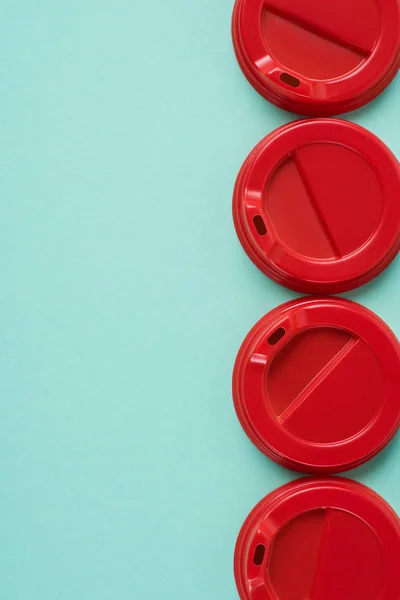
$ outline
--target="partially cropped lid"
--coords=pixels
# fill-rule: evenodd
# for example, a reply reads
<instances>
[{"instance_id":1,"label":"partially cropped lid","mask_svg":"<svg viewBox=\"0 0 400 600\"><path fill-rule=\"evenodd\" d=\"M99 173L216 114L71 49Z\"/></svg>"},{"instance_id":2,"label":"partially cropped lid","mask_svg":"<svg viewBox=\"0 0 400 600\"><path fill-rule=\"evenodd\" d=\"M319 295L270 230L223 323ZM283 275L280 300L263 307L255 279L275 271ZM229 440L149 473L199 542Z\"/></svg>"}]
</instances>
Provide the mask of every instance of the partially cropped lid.
<instances>
[{"instance_id":1,"label":"partially cropped lid","mask_svg":"<svg viewBox=\"0 0 400 600\"><path fill-rule=\"evenodd\" d=\"M400 524L397 515L383 499L370 489L349 480L334 478L324 480L311 478L293 482L277 490L262 500L249 515L240 532L235 551L235 577L241 600L383 600L394 600L400 597L400 576L398 566L400 551Z\"/></svg>"},{"instance_id":2,"label":"partially cropped lid","mask_svg":"<svg viewBox=\"0 0 400 600\"><path fill-rule=\"evenodd\" d=\"M286 286L307 293L338 293L361 285L382 271L397 253L400 243L400 167L396 158L378 138L363 128L349 122L333 119L317 119L294 122L277 130L265 138L245 162L235 188L233 209L237 232L246 251L255 263L268 275Z\"/></svg>"},{"instance_id":3,"label":"partially cropped lid","mask_svg":"<svg viewBox=\"0 0 400 600\"><path fill-rule=\"evenodd\" d=\"M358 304L342 299L321 299L303 298L278 307L259 321L244 340L236 361L233 378L233 393L236 411L243 427L254 444L272 459L286 467L307 473L336 473L356 467L374 456L392 439L400 424L400 344L387 325L372 312Z\"/></svg>"},{"instance_id":4,"label":"partially cropped lid","mask_svg":"<svg viewBox=\"0 0 400 600\"><path fill-rule=\"evenodd\" d=\"M271 101L288 110L317 116L338 114L361 106L381 92L395 75L399 66L400 48L400 10L398 0L303 0L297 3L290 0L237 0L234 14L233 29L235 48L244 71L257 89Z\"/></svg>"}]
</instances>

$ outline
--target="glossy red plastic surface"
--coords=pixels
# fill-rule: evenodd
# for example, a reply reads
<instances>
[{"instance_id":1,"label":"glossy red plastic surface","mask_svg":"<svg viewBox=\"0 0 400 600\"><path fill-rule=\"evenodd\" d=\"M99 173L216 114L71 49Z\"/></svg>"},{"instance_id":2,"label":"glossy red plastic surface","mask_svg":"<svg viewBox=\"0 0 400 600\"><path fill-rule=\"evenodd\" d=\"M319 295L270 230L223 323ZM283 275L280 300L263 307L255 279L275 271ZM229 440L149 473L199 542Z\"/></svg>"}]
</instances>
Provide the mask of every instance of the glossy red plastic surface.
<instances>
[{"instance_id":1,"label":"glossy red plastic surface","mask_svg":"<svg viewBox=\"0 0 400 600\"><path fill-rule=\"evenodd\" d=\"M300 114L315 116L327 116L343 113L360 107L373 99L387 86L397 73L400 63L400 8L398 0L304 0L297 2L290 0L236 0L232 22L232 37L237 58L243 72L255 89L268 100L282 108Z\"/></svg>"},{"instance_id":2,"label":"glossy red plastic surface","mask_svg":"<svg viewBox=\"0 0 400 600\"><path fill-rule=\"evenodd\" d=\"M237 541L234 563L236 583L241 600L397 600L400 596L399 557L400 553L400 522L395 512L380 496L365 486L346 479L335 478L325 479L306 478L290 483L267 496L252 511L243 525Z\"/></svg>"},{"instance_id":3,"label":"glossy red plastic surface","mask_svg":"<svg viewBox=\"0 0 400 600\"><path fill-rule=\"evenodd\" d=\"M373 457L388 444L400 426L400 345L395 336L385 323L369 310L351 301L336 298L332 299L303 298L280 306L261 319L248 334L239 351L233 373L233 398L238 418L251 441L268 457L285 467L305 473L338 473L358 466Z\"/></svg>"},{"instance_id":4,"label":"glossy red plastic surface","mask_svg":"<svg viewBox=\"0 0 400 600\"><path fill-rule=\"evenodd\" d=\"M244 249L253 262L268 276L287 287L303 293L327 294L344 292L368 282L382 271L396 255L400 246L400 164L388 148L374 135L358 125L337 119L300 120L279 128L261 141L250 154L243 165L237 179L233 197L233 214L236 231Z\"/></svg>"}]
</instances>

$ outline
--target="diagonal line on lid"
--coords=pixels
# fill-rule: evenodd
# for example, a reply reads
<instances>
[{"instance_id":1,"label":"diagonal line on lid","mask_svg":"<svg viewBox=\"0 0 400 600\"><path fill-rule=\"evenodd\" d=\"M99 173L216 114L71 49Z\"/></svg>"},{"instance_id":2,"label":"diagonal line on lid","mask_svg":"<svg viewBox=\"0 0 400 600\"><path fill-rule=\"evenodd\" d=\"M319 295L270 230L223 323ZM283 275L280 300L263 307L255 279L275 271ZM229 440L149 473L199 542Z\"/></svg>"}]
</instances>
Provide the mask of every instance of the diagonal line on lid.
<instances>
[{"instance_id":1,"label":"diagonal line on lid","mask_svg":"<svg viewBox=\"0 0 400 600\"><path fill-rule=\"evenodd\" d=\"M299 394L281 414L278 419L278 422L282 425L301 406L308 397L312 391L314 391L336 366L351 352L360 340L358 337L353 337L343 346L321 370L305 387Z\"/></svg>"},{"instance_id":2,"label":"diagonal line on lid","mask_svg":"<svg viewBox=\"0 0 400 600\"><path fill-rule=\"evenodd\" d=\"M314 580L310 596L310 600L316 600L316 595L317 587L319 582L318 573L318 568L322 560L323 555L324 551L328 544L329 540L329 535L332 524L333 511L334 509L330 508L326 508L324 518L322 533L320 543L319 553L316 570L314 574Z\"/></svg>"},{"instance_id":3,"label":"diagonal line on lid","mask_svg":"<svg viewBox=\"0 0 400 600\"><path fill-rule=\"evenodd\" d=\"M334 34L295 15L291 14L272 5L268 1L264 4L266 11L271 13L318 36L319 37L358 54L365 58L371 57L371 49L360 46L346 39L341 38Z\"/></svg>"},{"instance_id":4,"label":"diagonal line on lid","mask_svg":"<svg viewBox=\"0 0 400 600\"><path fill-rule=\"evenodd\" d=\"M330 230L326 221L323 216L319 207L318 203L308 179L307 175L296 152L292 152L291 157L306 191L316 216L324 233L335 258L340 259L342 255Z\"/></svg>"}]
</instances>

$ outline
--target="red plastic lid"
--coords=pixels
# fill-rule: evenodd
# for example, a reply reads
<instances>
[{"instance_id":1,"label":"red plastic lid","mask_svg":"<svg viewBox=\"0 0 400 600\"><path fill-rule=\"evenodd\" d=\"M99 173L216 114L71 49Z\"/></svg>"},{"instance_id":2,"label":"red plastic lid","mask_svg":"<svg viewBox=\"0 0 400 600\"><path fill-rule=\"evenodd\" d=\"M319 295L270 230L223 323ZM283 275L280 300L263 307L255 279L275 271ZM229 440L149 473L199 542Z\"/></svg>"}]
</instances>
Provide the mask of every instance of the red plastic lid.
<instances>
[{"instance_id":1,"label":"red plastic lid","mask_svg":"<svg viewBox=\"0 0 400 600\"><path fill-rule=\"evenodd\" d=\"M367 487L352 481L338 478L322 479L305 478L291 483L275 491L266 497L255 507L246 520L238 537L234 561L236 582L241 600L397 600L400 596L399 558L400 554L400 522L392 508L377 494Z\"/></svg>"},{"instance_id":2,"label":"red plastic lid","mask_svg":"<svg viewBox=\"0 0 400 600\"><path fill-rule=\"evenodd\" d=\"M326 116L343 113L360 107L373 99L387 86L397 73L400 63L400 9L398 0L304 0L297 2L290 0L236 0L232 24L232 36L237 59L247 79L259 93L276 105L292 112L314 116Z\"/></svg>"},{"instance_id":3,"label":"red plastic lid","mask_svg":"<svg viewBox=\"0 0 400 600\"><path fill-rule=\"evenodd\" d=\"M374 456L390 442L400 425L400 344L386 324L373 313L360 305L344 299L323 299L303 298L280 306L261 319L248 334L239 351L233 373L233 395L236 412L244 430L253 443L271 459L292 470L310 473L338 473L358 466Z\"/></svg>"},{"instance_id":4,"label":"red plastic lid","mask_svg":"<svg viewBox=\"0 0 400 600\"><path fill-rule=\"evenodd\" d=\"M233 215L237 233L243 247L253 262L268 276L289 288L306 293L338 293L360 286L378 275L394 258L400 248L400 165L395 156L376 136L355 124L335 119L299 120L276 130L261 141L251 153L243 165L236 182L233 199Z\"/></svg>"}]
</instances>

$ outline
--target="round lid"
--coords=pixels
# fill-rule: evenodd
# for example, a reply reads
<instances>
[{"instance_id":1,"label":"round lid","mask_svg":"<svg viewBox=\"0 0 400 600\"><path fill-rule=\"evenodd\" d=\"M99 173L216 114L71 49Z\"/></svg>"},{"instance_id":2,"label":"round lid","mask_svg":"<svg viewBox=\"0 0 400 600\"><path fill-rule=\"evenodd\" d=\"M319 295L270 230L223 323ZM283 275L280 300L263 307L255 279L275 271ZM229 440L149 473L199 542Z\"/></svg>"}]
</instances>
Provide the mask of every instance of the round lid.
<instances>
[{"instance_id":1,"label":"round lid","mask_svg":"<svg viewBox=\"0 0 400 600\"><path fill-rule=\"evenodd\" d=\"M382 271L397 254L400 244L400 166L398 160L378 138L360 126L336 119L300 120L282 127L263 139L247 158L238 176L233 197L233 213L236 230L244 249L256 265L270 277L288 287L304 293L339 293L366 283Z\"/></svg>"},{"instance_id":2,"label":"round lid","mask_svg":"<svg viewBox=\"0 0 400 600\"><path fill-rule=\"evenodd\" d=\"M239 351L233 373L233 396L237 415L247 435L261 451L280 464L294 470L311 473L336 473L356 467L376 455L393 437L400 425L400 345L393 333L376 315L360 305L344 299L323 299L303 298L280 306L261 319L248 334Z\"/></svg>"},{"instance_id":3,"label":"round lid","mask_svg":"<svg viewBox=\"0 0 400 600\"><path fill-rule=\"evenodd\" d=\"M400 597L400 580L398 565L400 553L400 523L396 514L384 500L369 488L352 481L338 478L324 479L305 478L291 483L271 493L257 505L246 520L238 537L234 561L236 582L241 600L338 600L394 600Z\"/></svg>"},{"instance_id":4,"label":"round lid","mask_svg":"<svg viewBox=\"0 0 400 600\"><path fill-rule=\"evenodd\" d=\"M398 0L306 0L297 3L292 0L237 0L234 9L232 25L233 42L239 63L245 75L256 90L270 101L286 110L314 116L327 116L341 113L358 108L376 97L390 82L398 71L400 60L400 9Z\"/></svg>"}]
</instances>

